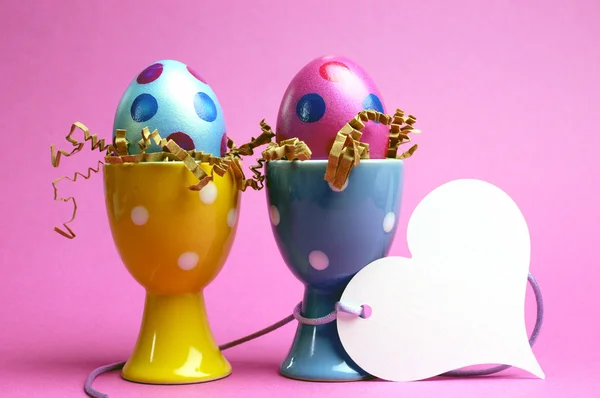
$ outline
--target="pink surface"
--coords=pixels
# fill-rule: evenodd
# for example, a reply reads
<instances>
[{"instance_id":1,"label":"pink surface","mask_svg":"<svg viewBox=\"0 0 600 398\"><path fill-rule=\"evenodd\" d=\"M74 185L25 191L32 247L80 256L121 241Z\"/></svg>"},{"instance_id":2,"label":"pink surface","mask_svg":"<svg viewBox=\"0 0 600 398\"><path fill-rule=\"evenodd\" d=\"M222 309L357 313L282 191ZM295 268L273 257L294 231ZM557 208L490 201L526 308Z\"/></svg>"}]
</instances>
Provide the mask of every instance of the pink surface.
<instances>
[{"instance_id":1,"label":"pink surface","mask_svg":"<svg viewBox=\"0 0 600 398\"><path fill-rule=\"evenodd\" d=\"M133 74L158 59L171 58L190 64L211 83L226 113L227 133L238 143L257 135L262 117L274 126L281 97L294 74L311 59L329 52L346 56L361 64L375 80L389 110L399 106L418 116L420 151L408 163L400 232L417 202L429 191L447 180L472 176L497 184L516 200L528 220L532 238L532 270L543 288L547 318L535 351L548 379L536 380L515 369L493 379L428 381L413 383L364 382L349 384L298 383L277 376L277 368L294 336L291 325L269 336L227 352L235 368L231 378L209 384L180 387L143 386L122 381L116 373L100 378L95 386L112 397L299 396L312 392L331 397L352 395L429 397L434 396L478 397L489 396L591 397L600 386L600 349L597 342L598 264L598 166L594 163L600 142L599 125L600 7L596 1L410 2L380 2L380 6L344 1L256 2L184 2L78 1L44 2L7 0L0 4L2 66L1 107L4 135L15 138L4 143L2 216L0 314L0 397L80 396L84 378L93 367L126 358L136 340L144 294L122 265L113 246L104 209L101 176L74 185L62 184L63 194L76 193L81 208L74 227L79 236L70 242L51 230L70 215L70 206L52 201L51 179L95 162L98 154L82 154L57 170L50 166L49 144L61 142L72 122L79 120L104 137L109 137L116 105ZM238 238L225 269L206 292L214 334L221 343L251 332L288 315L301 297L301 287L283 264L270 232L264 192L244 193ZM408 255L404 235L399 233L392 250L393 255ZM528 325L533 323L532 294L528 294ZM263 242L261 252L252 249L255 240Z\"/></svg>"}]
</instances>

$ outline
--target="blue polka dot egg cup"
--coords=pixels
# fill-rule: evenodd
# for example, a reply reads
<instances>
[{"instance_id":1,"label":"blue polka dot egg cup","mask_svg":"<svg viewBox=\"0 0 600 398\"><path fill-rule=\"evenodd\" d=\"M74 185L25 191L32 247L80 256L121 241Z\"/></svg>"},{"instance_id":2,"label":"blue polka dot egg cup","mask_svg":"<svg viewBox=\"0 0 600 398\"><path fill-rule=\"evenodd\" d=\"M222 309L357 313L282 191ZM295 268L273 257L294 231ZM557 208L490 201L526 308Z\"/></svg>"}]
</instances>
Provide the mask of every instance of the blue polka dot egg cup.
<instances>
[{"instance_id":1,"label":"blue polka dot egg cup","mask_svg":"<svg viewBox=\"0 0 600 398\"><path fill-rule=\"evenodd\" d=\"M347 284L354 275L369 263L387 255L396 232L396 222L400 211L404 173L403 160L395 159L362 160L353 170L341 190L323 179L328 164L327 160L294 161L280 160L268 162L266 166L266 188L272 228L280 253L290 270L305 286L301 315L308 318L320 318L331 312ZM371 377L354 363L342 347L335 322L316 326L299 324L290 350L280 369L281 374L290 378L314 381L348 381L365 379Z\"/></svg>"},{"instance_id":2,"label":"blue polka dot egg cup","mask_svg":"<svg viewBox=\"0 0 600 398\"><path fill-rule=\"evenodd\" d=\"M405 117L400 109L393 116L370 110L360 112L340 129L330 150L328 159L302 160L293 157L269 159L265 166L266 188L272 230L279 250L289 269L306 287L300 311L302 318L315 319L325 317L333 311L345 288L354 275L370 263L387 255L395 236L397 220L400 211L404 176L404 160L412 155L418 146L414 145L408 151L398 154L399 146L409 141L408 132L419 132L412 127L416 119L412 116ZM311 381L351 381L372 378L351 359L342 346L335 322L312 324L300 322L290 351L280 367L280 374L290 378ZM369 145L359 141L362 136L361 131L369 121L390 126L386 157L382 159L369 159Z\"/></svg>"}]
</instances>

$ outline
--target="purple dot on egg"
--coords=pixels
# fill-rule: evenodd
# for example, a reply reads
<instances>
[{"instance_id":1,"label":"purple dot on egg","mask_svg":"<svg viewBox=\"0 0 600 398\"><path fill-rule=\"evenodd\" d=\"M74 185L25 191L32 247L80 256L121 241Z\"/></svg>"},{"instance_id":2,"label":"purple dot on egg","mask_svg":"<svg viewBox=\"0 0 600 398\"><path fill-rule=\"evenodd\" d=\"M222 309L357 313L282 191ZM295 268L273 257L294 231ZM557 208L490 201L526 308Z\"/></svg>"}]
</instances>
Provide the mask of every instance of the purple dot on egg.
<instances>
[{"instance_id":1,"label":"purple dot on egg","mask_svg":"<svg viewBox=\"0 0 600 398\"><path fill-rule=\"evenodd\" d=\"M197 72L193 69L191 67L187 66L187 69L190 74L203 83L208 85L208 84L204 78Z\"/></svg>"},{"instance_id":2,"label":"purple dot on egg","mask_svg":"<svg viewBox=\"0 0 600 398\"><path fill-rule=\"evenodd\" d=\"M320 66L319 71L320 75L325 79L334 82L338 82L343 80L351 73L349 67L345 64L341 62L337 61L332 61L324 63Z\"/></svg>"},{"instance_id":3,"label":"purple dot on egg","mask_svg":"<svg viewBox=\"0 0 600 398\"><path fill-rule=\"evenodd\" d=\"M215 104L211 97L205 93L199 91L194 98L194 107L197 114L201 119L208 122L212 122L216 120L217 114L217 109Z\"/></svg>"},{"instance_id":4,"label":"purple dot on egg","mask_svg":"<svg viewBox=\"0 0 600 398\"><path fill-rule=\"evenodd\" d=\"M195 145L191 137L187 134L183 132L178 131L171 134L167 137L167 140L172 140L183 149L186 150L193 150L195 149Z\"/></svg>"},{"instance_id":5,"label":"purple dot on egg","mask_svg":"<svg viewBox=\"0 0 600 398\"><path fill-rule=\"evenodd\" d=\"M132 119L137 122L144 122L152 118L156 113L158 109L158 104L156 100L152 95L144 93L135 98L132 104L130 111Z\"/></svg>"},{"instance_id":6,"label":"purple dot on egg","mask_svg":"<svg viewBox=\"0 0 600 398\"><path fill-rule=\"evenodd\" d=\"M319 94L313 93L309 93L300 98L300 99L296 105L296 113L298 117L302 122L309 123L313 123L318 121L324 116L326 109L326 105L324 100Z\"/></svg>"},{"instance_id":7,"label":"purple dot on egg","mask_svg":"<svg viewBox=\"0 0 600 398\"><path fill-rule=\"evenodd\" d=\"M163 71L163 65L160 63L155 63L142 71L138 76L136 80L138 84L147 84L152 82L159 78Z\"/></svg>"},{"instance_id":8,"label":"purple dot on egg","mask_svg":"<svg viewBox=\"0 0 600 398\"><path fill-rule=\"evenodd\" d=\"M227 147L228 141L227 133L224 133L221 140L220 155L222 157L224 157L228 150L228 145Z\"/></svg>"}]
</instances>

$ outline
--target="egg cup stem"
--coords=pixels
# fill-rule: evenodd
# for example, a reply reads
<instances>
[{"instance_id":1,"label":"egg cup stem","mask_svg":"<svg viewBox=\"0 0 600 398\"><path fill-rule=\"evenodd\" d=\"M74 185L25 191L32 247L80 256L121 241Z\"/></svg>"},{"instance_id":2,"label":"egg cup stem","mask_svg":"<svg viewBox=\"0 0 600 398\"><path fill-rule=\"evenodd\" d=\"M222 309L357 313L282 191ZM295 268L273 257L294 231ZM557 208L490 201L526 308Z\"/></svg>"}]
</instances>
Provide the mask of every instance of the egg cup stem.
<instances>
[{"instance_id":1,"label":"egg cup stem","mask_svg":"<svg viewBox=\"0 0 600 398\"><path fill-rule=\"evenodd\" d=\"M326 324L317 326L298 324L294 341L288 354L280 368L280 374L288 378L311 381L353 381L372 378L353 362L342 346L338 333L336 322L331 322ZM307 286L305 290L301 315L308 318L318 318L326 315L333 311L336 302L340 299L345 283L328 290L321 290Z\"/></svg>"},{"instance_id":2,"label":"egg cup stem","mask_svg":"<svg viewBox=\"0 0 600 398\"><path fill-rule=\"evenodd\" d=\"M184 384L202 382L223 378L231 374L231 366L219 349L211 332L207 317L203 293L196 293L172 295L162 295L146 293L145 307L140 332L133 353L123 368L122 377L129 381L151 384Z\"/></svg>"}]
</instances>

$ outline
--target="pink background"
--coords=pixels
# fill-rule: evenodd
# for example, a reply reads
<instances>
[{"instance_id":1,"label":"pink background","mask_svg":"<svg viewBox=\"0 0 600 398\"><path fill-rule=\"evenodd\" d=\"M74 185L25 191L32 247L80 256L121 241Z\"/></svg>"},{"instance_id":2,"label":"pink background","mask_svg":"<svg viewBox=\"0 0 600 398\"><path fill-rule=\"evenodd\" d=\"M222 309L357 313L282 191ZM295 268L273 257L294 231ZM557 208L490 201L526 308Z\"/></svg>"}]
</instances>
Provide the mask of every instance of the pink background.
<instances>
[{"instance_id":1,"label":"pink background","mask_svg":"<svg viewBox=\"0 0 600 398\"><path fill-rule=\"evenodd\" d=\"M5 0L0 4L1 102L3 151L0 262L0 397L36 397L44 391L60 397L82 396L82 382L93 367L126 358L135 343L145 294L124 269L114 248L105 215L101 176L74 185L62 184L62 192L76 194L81 208L74 226L78 237L70 242L51 230L70 216L70 206L52 201L51 179L92 164L100 157L87 151L58 169L50 167L50 143L61 144L72 122L81 120L102 137L110 137L114 112L125 87L142 68L161 58L176 59L194 66L211 84L224 108L229 135L240 143L259 133L258 124L263 117L274 126L280 100L289 81L302 66L317 56L332 53L348 56L366 68L377 83L389 109L400 107L416 115L423 134L417 138L422 149L408 163L400 232L418 201L429 191L445 181L471 176L497 184L516 200L529 223L532 239L532 269L543 289L547 317L535 352L548 377L544 382L515 369L490 379L429 381L410 383L368 382L345 384L326 384L291 381L278 376L277 369L290 344L295 327L290 325L264 338L226 352L234 367L233 376L215 383L178 387L143 386L122 381L117 373L101 377L94 386L112 397L297 396L312 393L333 397L361 394L368 396L455 397L509 396L590 397L600 386L597 308L600 272L597 259L599 211L597 154L600 141L598 118L600 83L600 4L596 1L438 1L400 2L308 1L295 2L167 1L59 1ZM264 191L244 193L238 238L224 271L206 291L211 322L219 344L244 335L286 316L301 298L302 288L283 264L271 236ZM404 234L398 233L391 255L407 255ZM533 299L529 292L527 307L528 326L533 325ZM258 236L263 243L260 254L252 248Z\"/></svg>"}]
</instances>

